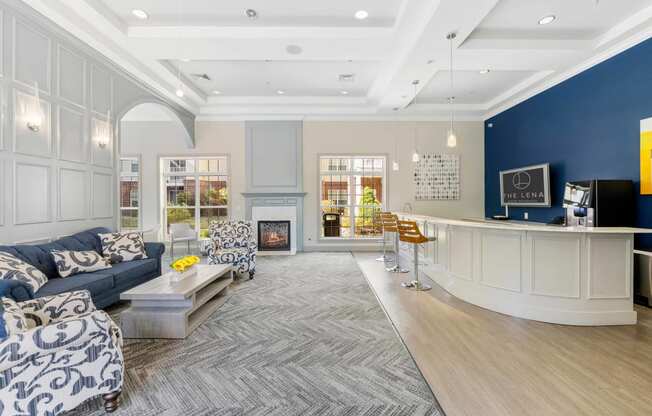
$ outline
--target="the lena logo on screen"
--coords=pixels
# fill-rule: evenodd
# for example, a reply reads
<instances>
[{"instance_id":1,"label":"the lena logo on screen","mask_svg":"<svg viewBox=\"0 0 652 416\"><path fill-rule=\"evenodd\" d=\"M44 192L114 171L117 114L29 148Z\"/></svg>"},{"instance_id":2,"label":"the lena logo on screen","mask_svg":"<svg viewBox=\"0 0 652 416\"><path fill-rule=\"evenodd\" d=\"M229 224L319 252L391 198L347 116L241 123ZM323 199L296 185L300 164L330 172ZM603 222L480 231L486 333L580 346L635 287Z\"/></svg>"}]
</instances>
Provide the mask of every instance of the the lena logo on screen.
<instances>
[{"instance_id":1,"label":"the lena logo on screen","mask_svg":"<svg viewBox=\"0 0 652 416\"><path fill-rule=\"evenodd\" d=\"M501 201L502 205L523 206L550 206L549 189L549 164L541 164L543 165L530 166L517 169L508 170L500 172L501 190Z\"/></svg>"}]
</instances>

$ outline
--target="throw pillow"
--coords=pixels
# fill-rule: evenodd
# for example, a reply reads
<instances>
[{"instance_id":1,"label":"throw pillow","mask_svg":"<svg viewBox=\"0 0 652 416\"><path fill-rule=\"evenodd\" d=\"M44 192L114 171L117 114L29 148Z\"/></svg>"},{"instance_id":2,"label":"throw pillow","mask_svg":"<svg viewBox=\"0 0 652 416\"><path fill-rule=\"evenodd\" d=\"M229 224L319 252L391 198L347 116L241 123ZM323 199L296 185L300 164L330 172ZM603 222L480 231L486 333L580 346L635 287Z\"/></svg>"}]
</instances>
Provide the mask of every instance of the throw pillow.
<instances>
[{"instance_id":1,"label":"throw pillow","mask_svg":"<svg viewBox=\"0 0 652 416\"><path fill-rule=\"evenodd\" d=\"M108 259L111 263L117 263L135 260L146 259L147 257L144 246L143 240L140 234L135 232L129 233L113 233L99 234L102 245L103 256Z\"/></svg>"},{"instance_id":2,"label":"throw pillow","mask_svg":"<svg viewBox=\"0 0 652 416\"><path fill-rule=\"evenodd\" d=\"M26 318L20 307L13 299L7 298L2 298L0 302L0 340L13 334L22 333L29 329Z\"/></svg>"},{"instance_id":3,"label":"throw pillow","mask_svg":"<svg viewBox=\"0 0 652 416\"><path fill-rule=\"evenodd\" d=\"M62 278L81 273L103 270L111 267L110 262L95 251L52 251L51 254L57 267L59 274Z\"/></svg>"},{"instance_id":4,"label":"throw pillow","mask_svg":"<svg viewBox=\"0 0 652 416\"><path fill-rule=\"evenodd\" d=\"M47 277L38 269L30 264L29 264L6 252L0 252L0 279L13 279L21 281L29 285L34 293L48 281Z\"/></svg>"}]
</instances>

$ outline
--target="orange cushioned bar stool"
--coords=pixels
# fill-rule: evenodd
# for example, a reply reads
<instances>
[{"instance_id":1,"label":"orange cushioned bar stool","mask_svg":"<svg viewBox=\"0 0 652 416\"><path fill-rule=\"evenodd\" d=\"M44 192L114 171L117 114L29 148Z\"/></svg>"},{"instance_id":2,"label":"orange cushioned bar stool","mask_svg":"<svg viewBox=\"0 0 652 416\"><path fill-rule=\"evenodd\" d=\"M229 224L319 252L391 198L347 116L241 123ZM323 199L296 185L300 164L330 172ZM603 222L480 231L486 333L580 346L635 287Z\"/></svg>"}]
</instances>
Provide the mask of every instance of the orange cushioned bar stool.
<instances>
[{"instance_id":1,"label":"orange cushioned bar stool","mask_svg":"<svg viewBox=\"0 0 652 416\"><path fill-rule=\"evenodd\" d=\"M398 223L398 217L394 214L389 213L382 216L383 222L383 229L385 233L389 232L394 234L394 266L387 268L386 267L386 271L396 273L406 273L410 271L401 267L400 262L399 232L397 227Z\"/></svg>"},{"instance_id":2,"label":"orange cushioned bar stool","mask_svg":"<svg viewBox=\"0 0 652 416\"><path fill-rule=\"evenodd\" d=\"M374 228L378 227L379 228L383 238L382 244L383 254L382 256L376 259L376 261L388 262L392 260L392 258L387 256L386 245L387 247L387 235L384 228L383 216L387 216L392 214L389 212L382 212L378 211L374 213Z\"/></svg>"},{"instance_id":3,"label":"orange cushioned bar stool","mask_svg":"<svg viewBox=\"0 0 652 416\"><path fill-rule=\"evenodd\" d=\"M399 220L397 223L397 227L399 234L400 241L411 244L413 244L414 250L413 258L414 264L414 272L415 280L402 283L403 287L419 291L423 291L430 290L432 287L426 284L421 283L419 279L419 261L418 257L419 249L419 245L430 242L435 241L437 238L424 236L419 229L417 223L413 221L405 221Z\"/></svg>"}]
</instances>

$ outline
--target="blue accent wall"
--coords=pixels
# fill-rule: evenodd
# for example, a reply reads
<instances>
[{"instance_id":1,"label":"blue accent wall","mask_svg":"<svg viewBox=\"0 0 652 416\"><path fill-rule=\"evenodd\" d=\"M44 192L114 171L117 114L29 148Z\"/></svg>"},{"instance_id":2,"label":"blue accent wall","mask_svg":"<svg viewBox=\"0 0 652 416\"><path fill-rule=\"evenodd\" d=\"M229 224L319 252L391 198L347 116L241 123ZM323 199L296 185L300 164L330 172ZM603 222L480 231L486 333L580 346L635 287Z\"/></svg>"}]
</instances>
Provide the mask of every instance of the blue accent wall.
<instances>
[{"instance_id":1,"label":"blue accent wall","mask_svg":"<svg viewBox=\"0 0 652 416\"><path fill-rule=\"evenodd\" d=\"M521 220L526 210L531 221L547 222L555 216L563 215L562 202L564 184L568 181L592 179L630 179L635 181L637 226L652 228L652 196L639 196L639 160L640 120L652 116L652 38L631 48L485 121L485 214L489 216L505 212L500 205L499 171L533 164L550 163L552 208L510 208L510 216ZM639 242L652 247L652 239L646 239Z\"/></svg>"}]
</instances>

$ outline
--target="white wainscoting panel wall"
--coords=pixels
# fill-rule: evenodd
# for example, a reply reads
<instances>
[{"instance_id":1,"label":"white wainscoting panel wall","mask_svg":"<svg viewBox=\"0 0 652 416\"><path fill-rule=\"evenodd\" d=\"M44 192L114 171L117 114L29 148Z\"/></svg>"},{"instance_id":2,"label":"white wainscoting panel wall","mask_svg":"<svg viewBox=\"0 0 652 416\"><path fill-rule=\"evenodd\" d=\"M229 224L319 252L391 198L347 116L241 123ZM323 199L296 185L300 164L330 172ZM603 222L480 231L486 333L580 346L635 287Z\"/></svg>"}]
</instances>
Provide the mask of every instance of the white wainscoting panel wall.
<instances>
[{"instance_id":1,"label":"white wainscoting panel wall","mask_svg":"<svg viewBox=\"0 0 652 416\"><path fill-rule=\"evenodd\" d=\"M531 293L537 295L571 298L580 298L581 269L581 251L583 235L560 235L548 233L544 234L530 233L529 238L531 250L530 268L531 284ZM555 279L549 279L551 275L559 277Z\"/></svg>"},{"instance_id":2,"label":"white wainscoting panel wall","mask_svg":"<svg viewBox=\"0 0 652 416\"><path fill-rule=\"evenodd\" d=\"M15 205L14 210L14 225L46 223L52 221L51 210L51 196L52 192L51 167L43 164L36 164L21 162L16 162L15 165L14 175L15 183L13 188Z\"/></svg>"},{"instance_id":3,"label":"white wainscoting panel wall","mask_svg":"<svg viewBox=\"0 0 652 416\"><path fill-rule=\"evenodd\" d=\"M486 232L481 234L481 262L480 283L484 285L516 292L521 292L522 259L522 234L517 232L511 233L507 232L499 233Z\"/></svg>"},{"instance_id":4,"label":"white wainscoting panel wall","mask_svg":"<svg viewBox=\"0 0 652 416\"><path fill-rule=\"evenodd\" d=\"M0 244L33 243L48 241L98 226L117 229L116 141L112 138L104 149L93 142L92 129L95 125L107 126L107 112L111 113L111 123L115 126L115 117L143 102L153 102L165 105L180 117L186 129L193 135L194 116L177 105L167 101L78 39L72 36L20 0L0 0L0 159ZM28 128L27 119L34 107L36 84L43 118L40 128L36 132Z\"/></svg>"},{"instance_id":5,"label":"white wainscoting panel wall","mask_svg":"<svg viewBox=\"0 0 652 416\"><path fill-rule=\"evenodd\" d=\"M588 299L626 299L631 297L631 280L616 279L619 276L632 273L632 266L631 256L624 255L624 253L631 253L633 249L633 241L620 238L614 238L610 236L591 236L587 239L589 260L587 261L588 269ZM595 259L600 259L600 267L591 267L596 263Z\"/></svg>"},{"instance_id":6,"label":"white wainscoting panel wall","mask_svg":"<svg viewBox=\"0 0 652 416\"><path fill-rule=\"evenodd\" d=\"M58 220L63 221L86 220L88 217L88 208L89 202L88 191L88 173L85 169L67 168L63 167L59 169L58 196Z\"/></svg>"}]
</instances>

